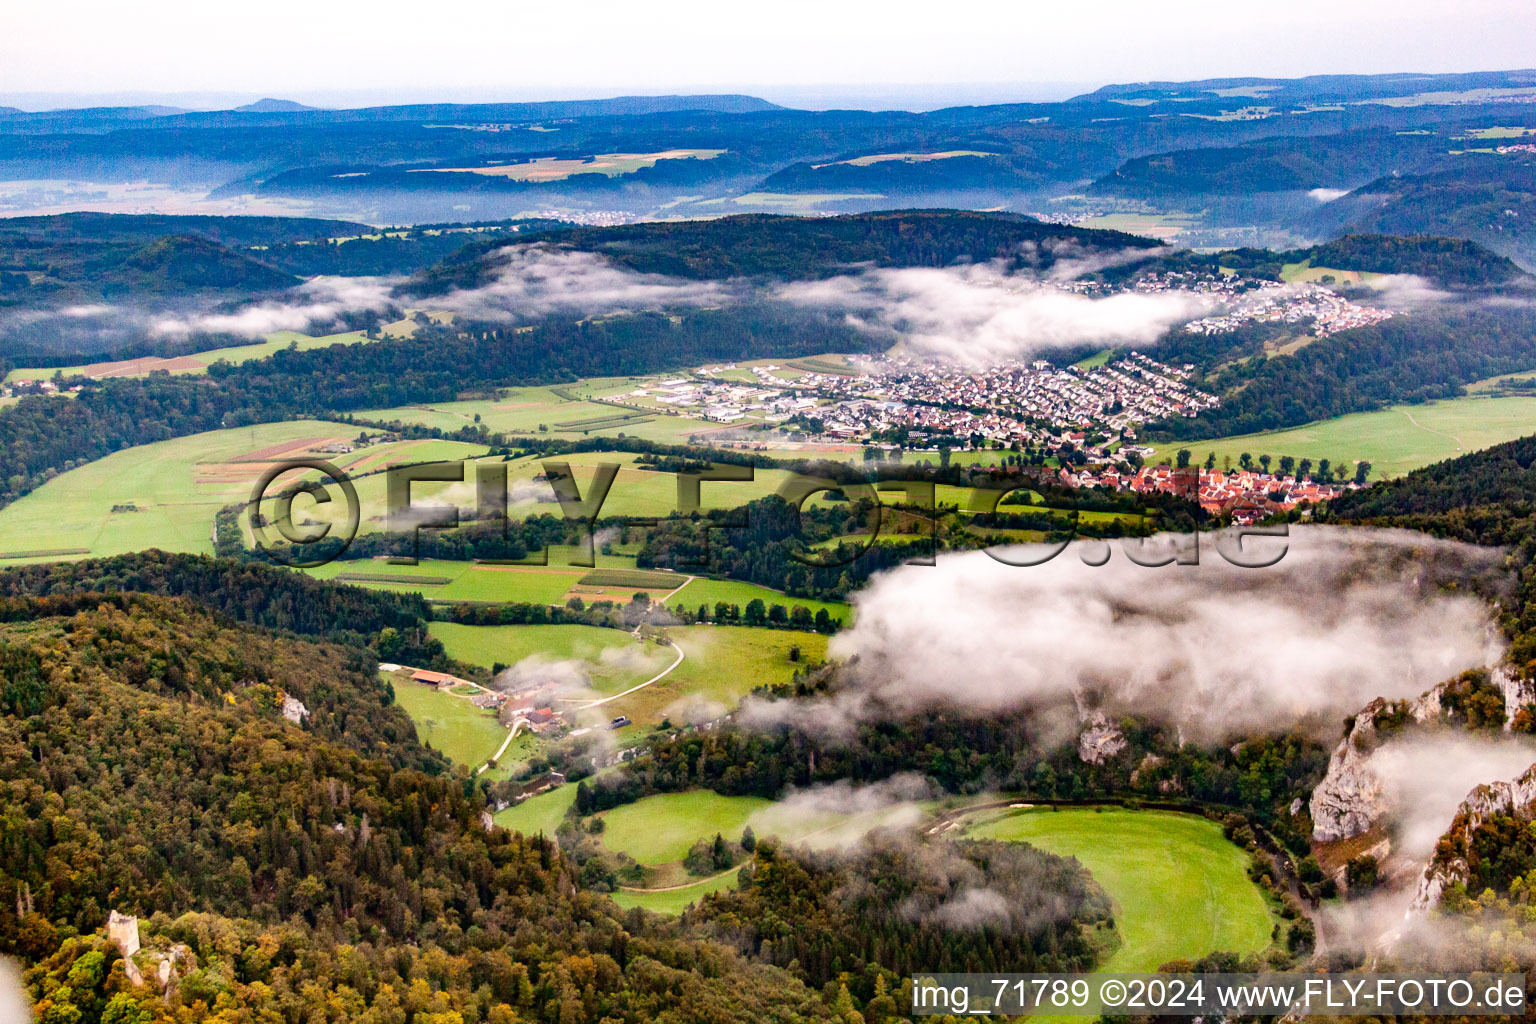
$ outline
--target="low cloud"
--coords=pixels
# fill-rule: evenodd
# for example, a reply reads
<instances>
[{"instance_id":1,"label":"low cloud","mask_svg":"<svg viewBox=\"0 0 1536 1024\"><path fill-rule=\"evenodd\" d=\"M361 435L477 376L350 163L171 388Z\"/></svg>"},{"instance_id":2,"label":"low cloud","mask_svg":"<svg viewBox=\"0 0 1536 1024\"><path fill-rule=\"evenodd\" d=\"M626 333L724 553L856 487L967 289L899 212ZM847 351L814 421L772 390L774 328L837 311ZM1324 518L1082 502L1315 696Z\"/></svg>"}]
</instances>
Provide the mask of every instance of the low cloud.
<instances>
[{"instance_id":1,"label":"low cloud","mask_svg":"<svg viewBox=\"0 0 1536 1024\"><path fill-rule=\"evenodd\" d=\"M313 326L334 324L346 313L384 311L394 303L393 282L383 278L353 277L319 277L305 283L285 294L284 298L258 302L233 312L161 316L150 320L148 327L151 336L178 337L194 334L220 334L256 338L281 330L303 331Z\"/></svg>"},{"instance_id":2,"label":"low cloud","mask_svg":"<svg viewBox=\"0 0 1536 1024\"><path fill-rule=\"evenodd\" d=\"M782 300L801 306L845 312L851 322L872 333L899 338L915 354L969 366L988 366L1027 358L1059 348L1088 344L1115 346L1149 346L1176 324L1210 311L1210 299L1190 292L1122 293L1096 297L1073 293L1024 275L1009 274L997 263L940 269L871 270L858 275L783 285L776 292Z\"/></svg>"},{"instance_id":3,"label":"low cloud","mask_svg":"<svg viewBox=\"0 0 1536 1024\"><path fill-rule=\"evenodd\" d=\"M555 313L590 314L726 304L738 296L734 286L711 281L698 282L627 270L593 253L552 249L544 245L510 246L495 254L500 263L493 282L477 288L457 291L433 302L433 306L479 320L508 320L531 319Z\"/></svg>"},{"instance_id":4,"label":"low cloud","mask_svg":"<svg viewBox=\"0 0 1536 1024\"><path fill-rule=\"evenodd\" d=\"M491 684L493 689L510 692L515 692L532 687L551 687L557 693L563 694L585 691L590 686L586 663L577 659L556 660L540 655L532 655L522 659L496 675Z\"/></svg>"},{"instance_id":5,"label":"low cloud","mask_svg":"<svg viewBox=\"0 0 1536 1024\"><path fill-rule=\"evenodd\" d=\"M1428 860L1440 838L1450 826L1462 802L1479 785L1514 779L1536 763L1536 741L1515 734L1479 738L1462 733L1443 733L1390 741L1372 753L1367 766L1381 780L1396 826L1395 853L1422 863Z\"/></svg>"},{"instance_id":6,"label":"low cloud","mask_svg":"<svg viewBox=\"0 0 1536 1024\"><path fill-rule=\"evenodd\" d=\"M1144 714L1176 725L1191 737L1208 740L1309 724L1331 738L1340 719L1375 697L1410 698L1447 677L1495 659L1500 652L1488 604L1463 592L1447 593L1440 586L1495 575L1499 552L1433 540L1405 532L1293 527L1286 556L1272 568L1238 569L1206 546L1199 566L1133 564L1116 546L1108 564L1091 568L1079 555L1099 542L1077 543L1044 565L1016 567L999 563L983 552L943 556L934 567L907 566L882 575L856 597L855 626L834 638L829 651L847 662L832 696L798 701L749 701L741 720L760 727L786 723L833 740L860 722L945 709L980 715L1030 709L1044 728L1073 728L1082 709ZM1040 555L1040 549L1010 549L1009 556Z\"/></svg>"},{"instance_id":7,"label":"low cloud","mask_svg":"<svg viewBox=\"0 0 1536 1024\"><path fill-rule=\"evenodd\" d=\"M1363 281L1364 286L1376 293L1376 301L1383 305L1399 309L1406 309L1441 303L1456 298L1453 293L1440 288L1424 277L1408 274L1387 274L1368 278Z\"/></svg>"},{"instance_id":8,"label":"low cloud","mask_svg":"<svg viewBox=\"0 0 1536 1024\"><path fill-rule=\"evenodd\" d=\"M19 972L13 962L0 956L0 1022L19 1024L32 1019L31 1006Z\"/></svg>"},{"instance_id":9,"label":"low cloud","mask_svg":"<svg viewBox=\"0 0 1536 1024\"><path fill-rule=\"evenodd\" d=\"M1346 189L1319 187L1308 191L1307 195L1320 204L1330 203L1349 194L1350 190Z\"/></svg>"}]
</instances>

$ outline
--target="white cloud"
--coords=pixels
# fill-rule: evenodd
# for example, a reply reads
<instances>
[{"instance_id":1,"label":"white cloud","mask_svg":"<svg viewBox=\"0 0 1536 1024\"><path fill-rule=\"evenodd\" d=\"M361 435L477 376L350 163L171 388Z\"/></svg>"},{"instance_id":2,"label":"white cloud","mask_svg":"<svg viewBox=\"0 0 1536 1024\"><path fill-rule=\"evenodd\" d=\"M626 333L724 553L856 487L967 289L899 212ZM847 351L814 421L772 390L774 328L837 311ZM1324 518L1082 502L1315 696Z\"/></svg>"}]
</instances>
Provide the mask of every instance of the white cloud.
<instances>
[{"instance_id":1,"label":"white cloud","mask_svg":"<svg viewBox=\"0 0 1536 1024\"><path fill-rule=\"evenodd\" d=\"M1120 293L1098 298L1068 292L1022 275L1011 275L993 263L950 268L878 270L821 281L785 284L777 294L788 302L811 307L846 310L855 322L872 331L897 336L917 354L941 358L961 365L986 366L1024 358L1056 348L1084 344L1121 346L1154 344L1171 326L1209 311L1210 301L1189 292Z\"/></svg>"},{"instance_id":2,"label":"white cloud","mask_svg":"<svg viewBox=\"0 0 1536 1024\"><path fill-rule=\"evenodd\" d=\"M478 319L527 319L557 312L602 313L724 304L735 297L729 283L688 281L654 274L642 274L619 267L603 257L592 253L553 249L542 245L509 246L494 255L501 263L492 282L479 288L460 290L433 302L434 306Z\"/></svg>"},{"instance_id":3,"label":"white cloud","mask_svg":"<svg viewBox=\"0 0 1536 1024\"><path fill-rule=\"evenodd\" d=\"M835 738L859 720L946 708L982 715L1021 709L1037 710L1043 729L1073 727L1079 702L1116 712L1137 712L1161 718L1202 739L1309 724L1331 738L1341 718L1375 697L1408 698L1463 670L1486 663L1499 654L1488 606L1473 596L1441 593L1439 583L1494 573L1498 553L1402 532L1293 528L1286 556L1270 569L1238 569L1207 547L1198 566L1144 567L1117 550L1102 568L1085 565L1079 543L1043 565L1013 568L980 552L943 556L935 567L906 566L877 577L856 599L855 625L832 640L831 653L848 661L841 688L830 697L806 701L750 702L742 720L761 726L785 720Z\"/></svg>"},{"instance_id":4,"label":"white cloud","mask_svg":"<svg viewBox=\"0 0 1536 1024\"><path fill-rule=\"evenodd\" d=\"M153 318L149 324L150 334L158 336L183 336L194 333L228 334L256 338L281 330L302 331L314 324L329 325L347 312L382 311L394 302L393 283L388 279L365 277L319 277L304 283L293 290L287 299L258 302L231 313L173 314Z\"/></svg>"}]
</instances>

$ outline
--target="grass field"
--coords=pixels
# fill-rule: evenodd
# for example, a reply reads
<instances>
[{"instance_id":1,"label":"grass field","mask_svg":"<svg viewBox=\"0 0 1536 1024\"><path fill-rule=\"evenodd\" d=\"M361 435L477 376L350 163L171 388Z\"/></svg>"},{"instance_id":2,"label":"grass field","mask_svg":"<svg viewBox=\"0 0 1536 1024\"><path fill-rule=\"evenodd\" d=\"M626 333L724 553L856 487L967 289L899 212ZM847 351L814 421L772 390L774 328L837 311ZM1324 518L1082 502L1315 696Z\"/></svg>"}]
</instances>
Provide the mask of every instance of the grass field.
<instances>
[{"instance_id":1,"label":"grass field","mask_svg":"<svg viewBox=\"0 0 1536 1024\"><path fill-rule=\"evenodd\" d=\"M604 845L613 851L627 854L640 864L652 867L681 861L693 844L701 838L712 838L717 832L732 840L738 840L750 819L772 806L772 801L760 798L723 796L708 790L691 791L656 795L601 813L606 827L602 835Z\"/></svg>"},{"instance_id":2,"label":"grass field","mask_svg":"<svg viewBox=\"0 0 1536 1024\"><path fill-rule=\"evenodd\" d=\"M708 720L734 708L754 687L791 681L796 668L825 659L826 637L816 634L793 631L707 625L669 628L669 635L684 655L684 660L662 680L601 707L607 716L628 715L634 723L618 732L620 743L635 741L666 717L679 725L691 720ZM789 656L791 648L799 647L802 660L793 663Z\"/></svg>"},{"instance_id":3,"label":"grass field","mask_svg":"<svg viewBox=\"0 0 1536 1024\"><path fill-rule=\"evenodd\" d=\"M656 891L641 891L621 889L612 894L613 901L625 909L637 907L660 914L677 915L706 895L731 889L736 887L740 866L729 872L688 885Z\"/></svg>"},{"instance_id":4,"label":"grass field","mask_svg":"<svg viewBox=\"0 0 1536 1024\"><path fill-rule=\"evenodd\" d=\"M1536 397L1468 397L1417 405L1399 405L1375 412L1354 414L1287 430L1202 441L1156 445L1156 459L1173 456L1180 447L1189 448L1196 462L1203 462L1208 452L1216 452L1218 468L1227 456L1235 467L1242 452L1248 452L1256 459L1262 454L1312 459L1315 464L1321 457L1352 468L1361 459L1372 463L1372 478L1393 478L1420 467L1536 432Z\"/></svg>"},{"instance_id":5,"label":"grass field","mask_svg":"<svg viewBox=\"0 0 1536 1024\"><path fill-rule=\"evenodd\" d=\"M450 657L488 668L498 662L509 665L533 655L541 655L553 659L576 659L598 661L607 650L634 648L637 642L630 635L619 630L572 624L532 626L470 626L447 622L432 622L429 626L430 634L442 641Z\"/></svg>"},{"instance_id":6,"label":"grass field","mask_svg":"<svg viewBox=\"0 0 1536 1024\"><path fill-rule=\"evenodd\" d=\"M499 724L494 713L477 708L467 699L440 692L436 688L404 680L394 682L397 703L412 719L422 740L457 763L474 770L495 754L507 736L507 730Z\"/></svg>"},{"instance_id":7,"label":"grass field","mask_svg":"<svg viewBox=\"0 0 1536 1024\"><path fill-rule=\"evenodd\" d=\"M434 600L563 604L565 595L588 570L578 567L492 566L463 561L423 559L416 565L394 565L382 560L335 562L305 571L318 579L332 579L345 575L349 582L400 592L417 592ZM415 576L427 582L413 583L402 581Z\"/></svg>"},{"instance_id":8,"label":"grass field","mask_svg":"<svg viewBox=\"0 0 1536 1024\"><path fill-rule=\"evenodd\" d=\"M215 362L224 361L235 364L269 357L278 351L293 347L304 350L342 344L365 344L378 339L370 339L361 331L319 336L306 335L296 331L277 331L259 342L217 349L169 359L149 358L121 362L86 364L61 368L16 368L7 373L4 381L51 379L57 372L66 376L136 376L162 369L175 374L202 373ZM416 329L416 324L409 318L382 327L381 337L409 337Z\"/></svg>"},{"instance_id":9,"label":"grass field","mask_svg":"<svg viewBox=\"0 0 1536 1024\"><path fill-rule=\"evenodd\" d=\"M780 604L791 610L798 604L807 608L814 614L825 607L831 617L840 622L846 622L851 612L849 605L839 602L823 602L805 598L794 597L754 584L732 580L696 578L667 600L668 608L675 608L680 604L693 611L701 605L707 605L712 611L716 602L734 604L744 609L751 600L760 599L768 606ZM654 597L661 598L658 592Z\"/></svg>"},{"instance_id":10,"label":"grass field","mask_svg":"<svg viewBox=\"0 0 1536 1024\"><path fill-rule=\"evenodd\" d=\"M1114 901L1120 946L1098 970L1106 972L1150 972L1171 959L1197 959L1214 951L1257 952L1269 946L1274 919L1259 888L1246 877L1248 855L1223 837L1219 825L1195 816L1149 811L1083 809L1022 811L969 829L967 836L1025 842L1052 853L1077 858Z\"/></svg>"},{"instance_id":11,"label":"grass field","mask_svg":"<svg viewBox=\"0 0 1536 1024\"><path fill-rule=\"evenodd\" d=\"M221 506L249 499L253 486L273 460L300 457L325 441L355 438L358 428L313 419L210 432L123 450L60 475L0 511L0 552L85 548L92 555L107 555L156 547L169 551L211 553L214 517ZM485 447L438 441L406 441L370 447L347 455L325 456L347 472L366 471L396 462L483 453ZM367 517L370 507L382 513L383 475L357 481L365 531L381 525ZM294 502L296 520L306 515L306 499ZM370 505L371 490L376 488L378 505Z\"/></svg>"},{"instance_id":12,"label":"grass field","mask_svg":"<svg viewBox=\"0 0 1536 1024\"><path fill-rule=\"evenodd\" d=\"M637 170L654 166L659 160L682 159L712 159L726 151L719 149L676 149L650 153L611 153L582 158L540 157L518 163L461 167L415 169L409 173L465 173L527 181L547 182L561 180L580 174L601 174L610 177L632 173Z\"/></svg>"},{"instance_id":13,"label":"grass field","mask_svg":"<svg viewBox=\"0 0 1536 1024\"><path fill-rule=\"evenodd\" d=\"M589 436L627 436L668 443L683 443L694 437L705 439L722 431L722 425L684 414L672 407L656 406L638 409L589 400L624 395L658 378L649 377L585 379L574 384L549 387L525 387L506 389L494 399L449 402L371 410L358 414L363 419L424 425L454 431L468 424L481 423L491 430L571 438ZM626 397L625 402L639 401Z\"/></svg>"},{"instance_id":14,"label":"grass field","mask_svg":"<svg viewBox=\"0 0 1536 1024\"><path fill-rule=\"evenodd\" d=\"M568 810L575 802L577 785L567 784L545 792L495 814L493 820L499 826L529 835L542 834L553 836Z\"/></svg>"}]
</instances>

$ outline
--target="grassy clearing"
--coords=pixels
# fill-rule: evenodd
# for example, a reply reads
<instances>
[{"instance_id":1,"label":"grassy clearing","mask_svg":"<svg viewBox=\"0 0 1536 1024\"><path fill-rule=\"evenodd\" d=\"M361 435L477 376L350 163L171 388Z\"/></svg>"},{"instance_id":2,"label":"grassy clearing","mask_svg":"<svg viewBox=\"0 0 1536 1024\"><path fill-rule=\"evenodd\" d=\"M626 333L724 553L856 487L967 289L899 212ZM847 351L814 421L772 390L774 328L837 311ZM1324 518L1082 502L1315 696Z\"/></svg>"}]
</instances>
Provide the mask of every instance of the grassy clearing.
<instances>
[{"instance_id":1,"label":"grassy clearing","mask_svg":"<svg viewBox=\"0 0 1536 1024\"><path fill-rule=\"evenodd\" d=\"M618 569L597 569L582 577L579 581L582 585L595 586L613 586L669 592L684 583L688 576L676 573L634 569L630 570Z\"/></svg>"},{"instance_id":2,"label":"grassy clearing","mask_svg":"<svg viewBox=\"0 0 1536 1024\"><path fill-rule=\"evenodd\" d=\"M1384 275L1376 273L1341 269L1323 266L1312 267L1309 260L1298 263L1284 264L1281 269L1282 281L1294 283L1306 283L1315 282L1322 283L1359 284ZM1324 282L1323 278L1332 278L1332 282Z\"/></svg>"},{"instance_id":3,"label":"grassy clearing","mask_svg":"<svg viewBox=\"0 0 1536 1024\"><path fill-rule=\"evenodd\" d=\"M618 630L579 625L515 626L469 626L433 621L428 630L443 642L450 656L489 668L496 664L513 665L535 655L547 660L580 660L592 689L598 694L617 693L650 679L670 665L676 656L670 649L637 641L629 634Z\"/></svg>"},{"instance_id":4,"label":"grassy clearing","mask_svg":"<svg viewBox=\"0 0 1536 1024\"><path fill-rule=\"evenodd\" d=\"M636 907L662 914L677 915L704 896L736 888L740 867L720 875L678 888L671 888L659 891L639 891L622 889L612 894L613 901L625 909Z\"/></svg>"},{"instance_id":5,"label":"grassy clearing","mask_svg":"<svg viewBox=\"0 0 1536 1024\"><path fill-rule=\"evenodd\" d=\"M553 836L568 810L575 802L577 787L573 784L567 784L545 792L495 814L493 820L499 826L528 835L543 834L547 836Z\"/></svg>"},{"instance_id":6,"label":"grassy clearing","mask_svg":"<svg viewBox=\"0 0 1536 1024\"><path fill-rule=\"evenodd\" d=\"M435 688L402 679L394 682L396 700L411 718L422 741L457 763L474 770L495 754L506 738L507 730L499 724L495 714L475 707L469 700L439 691Z\"/></svg>"},{"instance_id":7,"label":"grassy clearing","mask_svg":"<svg viewBox=\"0 0 1536 1024\"><path fill-rule=\"evenodd\" d=\"M61 368L17 368L6 374L5 382L51 379L57 372L66 376L140 376L159 369L175 374L204 373L210 365L222 361L236 364L269 357L277 352L292 347L302 350L327 347L338 344L367 344L380 338L369 339L362 330L331 335L313 336L294 331L280 331L269 335L262 341L244 345L221 348L174 358L146 358L119 362L86 364ZM407 337L415 332L417 325L409 318L383 326L380 337Z\"/></svg>"},{"instance_id":8,"label":"grassy clearing","mask_svg":"<svg viewBox=\"0 0 1536 1024\"><path fill-rule=\"evenodd\" d=\"M546 182L561 180L580 174L600 174L611 177L622 175L653 166L660 160L689 159L709 160L727 151L720 149L675 149L650 153L611 153L579 158L542 157L518 163L447 168L426 168L413 170L409 173L468 173L514 180Z\"/></svg>"},{"instance_id":9,"label":"grassy clearing","mask_svg":"<svg viewBox=\"0 0 1536 1024\"><path fill-rule=\"evenodd\" d=\"M249 499L252 488L272 460L300 457L325 442L356 437L356 427L321 421L305 420L210 432L124 450L62 474L0 511L0 551L88 550L91 555L106 555L157 547L170 551L211 553L214 517L221 506ZM485 448L446 442L401 442L369 448L344 456L324 456L351 472L361 464L410 458L413 452L453 449L465 453L482 453ZM295 502L296 519L306 515L307 499Z\"/></svg>"},{"instance_id":10,"label":"grassy clearing","mask_svg":"<svg viewBox=\"0 0 1536 1024\"><path fill-rule=\"evenodd\" d=\"M712 612L716 603L734 604L743 609L754 599L761 599L767 607L779 603L791 611L797 604L808 608L813 615L821 609L826 609L831 617L838 622L846 622L851 612L849 605L839 602L825 602L791 596L754 584L732 580L696 578L666 600L668 608L675 608L680 604L693 611L701 605L707 606ZM661 594L657 593L652 596L659 601Z\"/></svg>"},{"instance_id":11,"label":"grassy clearing","mask_svg":"<svg viewBox=\"0 0 1536 1024\"><path fill-rule=\"evenodd\" d=\"M1218 825L1195 816L1149 811L1074 809L1025 811L973 827L968 836L1026 842L1048 852L1077 858L1115 902L1117 930L1122 944L1098 970L1106 972L1150 972L1169 960L1198 958L1214 951L1257 952L1269 946L1274 919L1261 892L1246 876L1247 855L1224 838Z\"/></svg>"},{"instance_id":12,"label":"grassy clearing","mask_svg":"<svg viewBox=\"0 0 1536 1024\"><path fill-rule=\"evenodd\" d=\"M392 565L386 561L336 562L305 571L319 579L334 579L345 575L347 582L403 592L416 592L441 601L473 601L551 604L563 603L565 595L588 570L568 567L492 566L463 561L423 559L415 566Z\"/></svg>"},{"instance_id":13,"label":"grassy clearing","mask_svg":"<svg viewBox=\"0 0 1536 1024\"><path fill-rule=\"evenodd\" d=\"M744 627L703 625L669 629L669 636L682 652L685 659L662 680L603 706L608 716L628 715L634 724L618 731L619 742L632 742L669 717L676 724L715 717L735 707L754 687L789 682L798 667L825 659L826 637L816 634ZM791 648L800 648L800 661L790 661Z\"/></svg>"},{"instance_id":14,"label":"grassy clearing","mask_svg":"<svg viewBox=\"0 0 1536 1024\"><path fill-rule=\"evenodd\" d=\"M604 820L603 844L611 850L627 854L643 865L654 867L683 860L691 846L701 838L712 838L717 832L732 840L738 839L753 816L772 806L772 801L754 797L727 797L705 789L679 793L659 794L604 812L599 816Z\"/></svg>"},{"instance_id":15,"label":"grassy clearing","mask_svg":"<svg viewBox=\"0 0 1536 1024\"><path fill-rule=\"evenodd\" d=\"M1235 467L1243 451L1256 458L1262 454L1312 459L1314 464L1323 457L1353 470L1356 460L1371 461L1373 478L1391 478L1431 464L1536 432L1536 398L1515 396L1490 398L1472 396L1418 405L1400 405L1369 413L1358 413L1282 431L1184 443L1156 445L1156 458L1172 458L1180 447L1188 448L1202 464L1208 452L1215 451L1219 468L1228 457Z\"/></svg>"}]
</instances>

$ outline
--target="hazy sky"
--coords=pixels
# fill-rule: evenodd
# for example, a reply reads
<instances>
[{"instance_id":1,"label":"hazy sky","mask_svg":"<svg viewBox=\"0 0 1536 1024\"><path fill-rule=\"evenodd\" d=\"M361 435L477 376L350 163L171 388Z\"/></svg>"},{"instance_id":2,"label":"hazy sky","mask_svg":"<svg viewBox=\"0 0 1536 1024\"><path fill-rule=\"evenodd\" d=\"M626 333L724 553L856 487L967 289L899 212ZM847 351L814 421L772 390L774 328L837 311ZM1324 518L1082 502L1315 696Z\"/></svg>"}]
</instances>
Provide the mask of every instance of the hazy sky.
<instances>
[{"instance_id":1,"label":"hazy sky","mask_svg":"<svg viewBox=\"0 0 1536 1024\"><path fill-rule=\"evenodd\" d=\"M693 91L816 85L940 84L1091 83L1245 75L1294 76L1314 73L1504 69L1536 66L1536 2L1529 0L1290 0L1272 4L1247 0L1098 0L1094 2L935 0L783 0L763 6L705 0L527 2L523 0L271 0L255 5L172 0L130 5L117 0L9 1L0 5L0 94L77 92L243 93L335 102L366 95L404 99L525 98L634 92Z\"/></svg>"}]
</instances>

